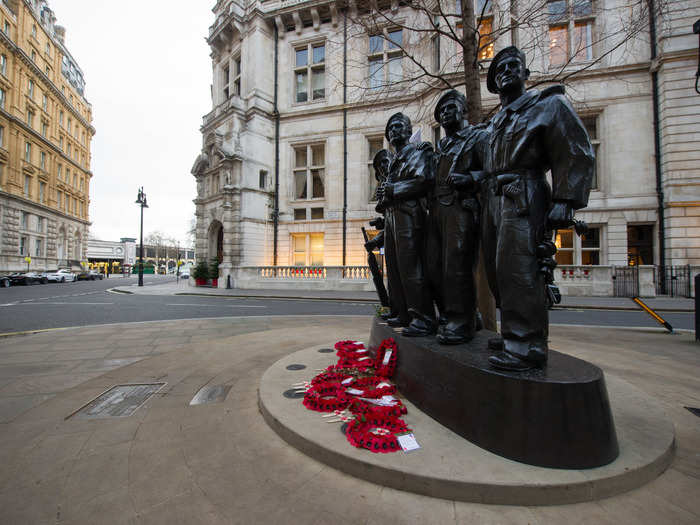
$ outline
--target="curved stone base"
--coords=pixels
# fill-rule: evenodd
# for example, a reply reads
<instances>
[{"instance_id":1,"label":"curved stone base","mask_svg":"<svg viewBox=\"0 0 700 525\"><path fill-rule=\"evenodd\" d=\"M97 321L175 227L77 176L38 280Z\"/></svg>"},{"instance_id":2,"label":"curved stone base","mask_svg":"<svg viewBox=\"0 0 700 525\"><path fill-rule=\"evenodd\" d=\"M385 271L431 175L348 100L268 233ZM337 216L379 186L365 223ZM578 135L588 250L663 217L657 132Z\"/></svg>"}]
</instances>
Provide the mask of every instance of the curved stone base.
<instances>
[{"instance_id":1,"label":"curved stone base","mask_svg":"<svg viewBox=\"0 0 700 525\"><path fill-rule=\"evenodd\" d=\"M384 339L394 337L399 348L397 368L393 379L402 395L435 420L477 445L501 456L521 462L544 467L575 469L599 467L612 462L618 456L618 444L603 372L599 367L578 358L551 350L546 368L518 372L502 371L491 367L487 359L495 353L487 348L488 339L498 334L483 329L468 343L457 345L440 345L434 337L407 338L375 316L372 326L369 349L372 354Z\"/></svg>"},{"instance_id":2,"label":"curved stone base","mask_svg":"<svg viewBox=\"0 0 700 525\"><path fill-rule=\"evenodd\" d=\"M283 439L306 454L339 470L374 483L434 497L479 503L521 505L552 505L588 501L612 496L638 487L654 479L666 469L673 457L675 438L674 429L658 403L635 387L613 376L606 377L618 439L620 452L616 460L602 467L580 470L565 470L533 466L506 459L476 446L435 421L406 400L408 413L404 418L413 431L422 449L409 453L376 454L352 447L341 432L339 424L326 423L319 413L307 410L298 399L291 399L282 395L295 383L312 378L319 370L336 361L334 353L319 353L320 346L291 354L272 365L262 377L259 389L259 406L266 421ZM299 370L286 368L291 364L304 364L306 368Z\"/></svg>"}]
</instances>

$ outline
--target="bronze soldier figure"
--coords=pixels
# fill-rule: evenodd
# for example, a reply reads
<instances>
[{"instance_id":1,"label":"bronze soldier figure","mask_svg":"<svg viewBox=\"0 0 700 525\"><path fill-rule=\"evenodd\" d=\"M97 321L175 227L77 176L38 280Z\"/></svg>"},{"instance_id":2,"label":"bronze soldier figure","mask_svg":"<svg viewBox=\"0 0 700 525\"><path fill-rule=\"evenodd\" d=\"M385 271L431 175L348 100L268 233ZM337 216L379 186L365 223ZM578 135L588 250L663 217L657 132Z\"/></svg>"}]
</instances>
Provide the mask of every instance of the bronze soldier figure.
<instances>
[{"instance_id":1,"label":"bronze soldier figure","mask_svg":"<svg viewBox=\"0 0 700 525\"><path fill-rule=\"evenodd\" d=\"M384 257L387 269L388 291L390 309L388 314L383 314L382 318L390 321L392 325L407 326L410 320L402 293L399 293L400 287L399 275L394 243L386 243L385 221L384 217L378 217L369 223L381 231L375 237L365 244L366 250L373 250L384 246ZM394 156L389 150L383 149L375 154L373 161L374 173L378 184L376 194L387 179L390 166ZM375 210L383 216L386 214L385 203L376 195L377 205ZM392 294L392 288L397 291Z\"/></svg>"},{"instance_id":2,"label":"bronze soldier figure","mask_svg":"<svg viewBox=\"0 0 700 525\"><path fill-rule=\"evenodd\" d=\"M401 333L407 336L426 336L435 331L434 312L424 272L424 238L426 226L426 205L425 200L429 185L433 150L430 143L415 144L408 142L412 132L411 120L400 112L389 117L384 134L397 154L391 163L387 179L380 187L377 194L381 207L385 209L385 251L394 251L397 272L388 265L390 293L395 296L398 304L404 303L410 322L400 316L391 320L390 324L406 326Z\"/></svg>"},{"instance_id":3,"label":"bronze soldier figure","mask_svg":"<svg viewBox=\"0 0 700 525\"><path fill-rule=\"evenodd\" d=\"M524 370L545 364L547 359L548 317L545 275L540 269L541 260L549 256L546 231L571 226L574 210L587 206L591 185L594 154L584 126L565 97L563 86L554 86L541 91L524 89L529 75L524 54L514 46L499 51L488 69L487 88L500 96L502 108L492 119L488 128L489 139L484 152L488 177L485 186L482 241L484 246L489 283L501 313L502 351L488 359L493 367L509 370ZM551 170L552 189L544 177L547 170Z\"/></svg>"},{"instance_id":4,"label":"bronze soldier figure","mask_svg":"<svg viewBox=\"0 0 700 525\"><path fill-rule=\"evenodd\" d=\"M473 147L486 135L484 130L472 126L464 127L465 96L453 89L442 95L434 109L434 116L445 131L445 135L436 146L434 166L434 185L429 203L430 216L429 251L431 267L430 272L436 289L441 318L446 322L438 328L437 341L442 344L458 344L471 340L475 333L477 309L475 271L478 258L478 235L480 208L476 195L478 188L478 177L473 176L482 169Z\"/></svg>"}]
</instances>

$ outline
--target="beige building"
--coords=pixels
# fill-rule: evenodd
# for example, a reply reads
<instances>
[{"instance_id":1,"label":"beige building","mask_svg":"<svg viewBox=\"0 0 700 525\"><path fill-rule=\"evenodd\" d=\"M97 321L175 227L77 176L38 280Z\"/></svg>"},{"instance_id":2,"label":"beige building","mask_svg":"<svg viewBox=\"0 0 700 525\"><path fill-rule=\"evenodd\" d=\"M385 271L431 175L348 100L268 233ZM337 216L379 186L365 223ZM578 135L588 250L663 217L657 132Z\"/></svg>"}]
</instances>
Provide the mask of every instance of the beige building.
<instances>
[{"instance_id":1,"label":"beige building","mask_svg":"<svg viewBox=\"0 0 700 525\"><path fill-rule=\"evenodd\" d=\"M45 0L3 0L0 4L0 272L26 269L25 256L31 257L31 270L48 270L64 267L80 268L80 262L85 260L89 222L90 144L95 131L91 124L92 110L84 95L85 84L82 72L65 46L65 29L56 24L56 18Z\"/></svg>"},{"instance_id":2,"label":"beige building","mask_svg":"<svg viewBox=\"0 0 700 525\"><path fill-rule=\"evenodd\" d=\"M364 265L366 260L360 228L374 216L372 158L377 150L388 146L383 136L387 117L399 109L410 116L425 140L433 140L437 131L431 112L438 90L428 82L415 80L417 65L408 56L415 56L427 70L457 81L462 72L461 53L448 39L428 39L395 25L421 18L397 2L263 1L219 0L213 8L216 19L209 31L213 71L212 110L203 120L203 150L191 170L197 181L197 258L220 257L222 278L230 274L239 286L267 277L290 277L290 269L272 270L263 266L322 266L326 268ZM655 265L700 265L700 96L693 89L698 58L697 41L691 26L700 16L700 4L688 1L670 1L665 11L649 20L641 1L633 8L620 0L556 0L541 4L534 22L506 31L498 31L512 21L511 1L496 0L476 5L484 14L480 60L483 66L482 95L487 112L499 102L485 87L485 72L492 54L513 43L526 49L534 83L577 72L567 83L568 94L587 127L597 153L596 180L588 208L577 215L592 227L583 240L569 231L558 232L559 280L569 293L612 294L613 267ZM373 31L357 23L379 7L388 15ZM627 17L636 17L637 33L624 41ZM594 275L608 284L593 284ZM656 31L656 39L649 38L650 26Z\"/></svg>"}]
</instances>

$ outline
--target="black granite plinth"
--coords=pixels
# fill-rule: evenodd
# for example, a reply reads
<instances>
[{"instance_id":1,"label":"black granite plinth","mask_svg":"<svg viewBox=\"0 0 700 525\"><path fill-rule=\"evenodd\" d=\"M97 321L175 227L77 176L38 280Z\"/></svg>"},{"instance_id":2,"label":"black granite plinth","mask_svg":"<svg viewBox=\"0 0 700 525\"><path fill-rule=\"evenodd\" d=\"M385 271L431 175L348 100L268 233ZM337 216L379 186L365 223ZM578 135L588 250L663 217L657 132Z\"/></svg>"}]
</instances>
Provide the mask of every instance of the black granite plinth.
<instances>
[{"instance_id":1,"label":"black granite plinth","mask_svg":"<svg viewBox=\"0 0 700 525\"><path fill-rule=\"evenodd\" d=\"M496 370L489 365L488 358L493 353L487 349L487 340L497 334L483 329L470 343L452 346L440 346L434 337L407 338L375 317L370 336L370 352L374 352L384 338L393 337L398 344L398 362L394 379L401 394L434 419L471 442L503 457L524 463L553 468L580 469L598 467L612 462L618 455L619 449L603 373L597 366L577 358L551 350L546 369L516 373Z\"/></svg>"}]
</instances>

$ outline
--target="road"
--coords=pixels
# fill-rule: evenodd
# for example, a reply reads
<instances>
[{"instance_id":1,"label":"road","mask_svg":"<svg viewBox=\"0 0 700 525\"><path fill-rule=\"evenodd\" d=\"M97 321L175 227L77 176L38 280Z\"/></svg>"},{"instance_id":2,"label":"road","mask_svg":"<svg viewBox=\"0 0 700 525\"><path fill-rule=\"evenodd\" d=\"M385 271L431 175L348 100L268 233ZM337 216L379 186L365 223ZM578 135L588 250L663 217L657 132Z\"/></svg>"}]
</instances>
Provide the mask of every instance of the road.
<instances>
[{"instance_id":1,"label":"road","mask_svg":"<svg viewBox=\"0 0 700 525\"><path fill-rule=\"evenodd\" d=\"M313 315L374 315L375 305L366 302L283 299L263 299L203 296L161 295L133 295L108 292L111 287L135 283L136 278L118 278L101 281L12 287L0 289L0 333L85 325L141 321L240 316ZM561 309L550 312L550 323L557 324L650 327L660 326L642 311L582 310ZM694 313L662 313L661 315L676 329L693 329ZM144 284L148 286L169 281L175 278L159 276L144 276Z\"/></svg>"}]
</instances>

